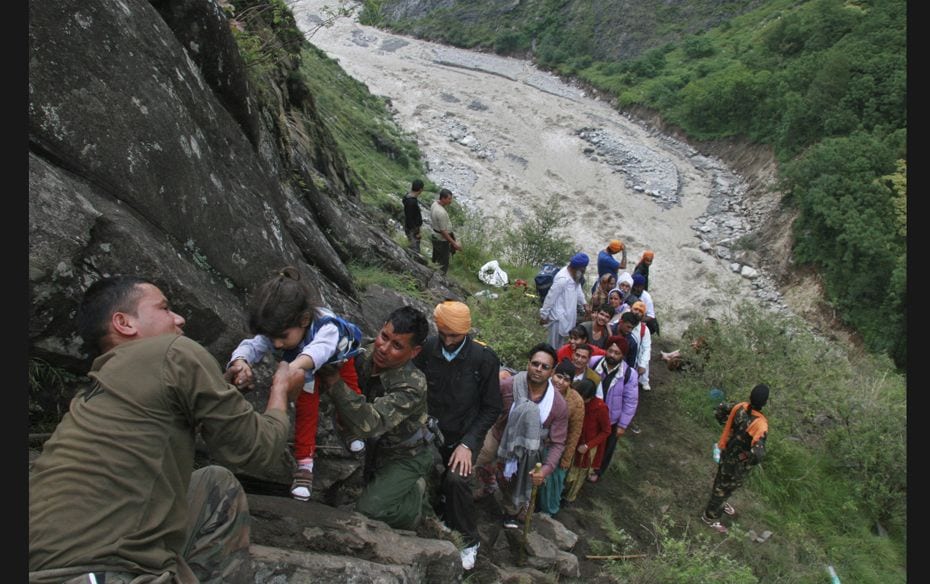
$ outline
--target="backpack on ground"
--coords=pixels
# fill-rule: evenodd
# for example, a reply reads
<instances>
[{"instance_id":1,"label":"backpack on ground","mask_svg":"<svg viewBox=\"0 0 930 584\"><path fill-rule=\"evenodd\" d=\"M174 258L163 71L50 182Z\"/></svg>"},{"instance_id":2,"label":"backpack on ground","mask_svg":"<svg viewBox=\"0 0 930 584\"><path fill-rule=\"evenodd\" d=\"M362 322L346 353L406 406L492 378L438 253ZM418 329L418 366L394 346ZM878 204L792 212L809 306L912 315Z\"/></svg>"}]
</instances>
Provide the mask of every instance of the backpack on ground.
<instances>
[{"instance_id":1,"label":"backpack on ground","mask_svg":"<svg viewBox=\"0 0 930 584\"><path fill-rule=\"evenodd\" d=\"M542 267L534 279L536 291L541 305L543 303L548 292L552 285L554 277L561 267L551 263L543 263Z\"/></svg>"}]
</instances>

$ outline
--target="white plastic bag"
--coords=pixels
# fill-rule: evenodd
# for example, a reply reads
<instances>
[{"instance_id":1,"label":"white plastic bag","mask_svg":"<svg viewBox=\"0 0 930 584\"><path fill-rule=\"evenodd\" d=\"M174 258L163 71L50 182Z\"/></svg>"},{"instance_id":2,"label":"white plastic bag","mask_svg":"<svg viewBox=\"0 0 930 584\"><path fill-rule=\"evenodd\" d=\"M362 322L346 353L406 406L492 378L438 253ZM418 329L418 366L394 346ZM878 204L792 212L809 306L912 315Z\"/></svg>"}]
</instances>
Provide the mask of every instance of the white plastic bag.
<instances>
[{"instance_id":1,"label":"white plastic bag","mask_svg":"<svg viewBox=\"0 0 930 584\"><path fill-rule=\"evenodd\" d=\"M497 260L491 260L485 264L479 269L478 276L481 281L492 286L502 287L508 284L508 275L501 269Z\"/></svg>"}]
</instances>

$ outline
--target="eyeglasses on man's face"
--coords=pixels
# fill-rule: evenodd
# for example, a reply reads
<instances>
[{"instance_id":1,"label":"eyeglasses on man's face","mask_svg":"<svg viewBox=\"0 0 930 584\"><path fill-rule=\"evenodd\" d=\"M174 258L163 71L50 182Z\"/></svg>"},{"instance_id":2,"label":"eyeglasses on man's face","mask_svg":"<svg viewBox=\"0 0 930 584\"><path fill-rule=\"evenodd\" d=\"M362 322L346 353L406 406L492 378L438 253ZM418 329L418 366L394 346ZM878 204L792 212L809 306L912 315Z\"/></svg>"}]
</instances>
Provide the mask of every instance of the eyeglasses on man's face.
<instances>
[{"instance_id":1,"label":"eyeglasses on man's face","mask_svg":"<svg viewBox=\"0 0 930 584\"><path fill-rule=\"evenodd\" d=\"M531 360L530 365L536 368L541 369L545 371L552 369L552 365L545 363L537 361L532 361Z\"/></svg>"}]
</instances>

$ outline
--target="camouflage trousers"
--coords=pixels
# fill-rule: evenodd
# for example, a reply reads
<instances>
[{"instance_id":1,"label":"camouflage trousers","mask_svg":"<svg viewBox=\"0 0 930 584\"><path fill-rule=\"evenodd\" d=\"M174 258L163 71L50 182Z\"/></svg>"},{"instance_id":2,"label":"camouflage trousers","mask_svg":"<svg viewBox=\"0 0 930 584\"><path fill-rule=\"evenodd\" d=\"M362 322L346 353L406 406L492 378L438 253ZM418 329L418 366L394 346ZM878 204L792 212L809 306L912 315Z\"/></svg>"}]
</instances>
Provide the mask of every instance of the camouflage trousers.
<instances>
[{"instance_id":1,"label":"camouflage trousers","mask_svg":"<svg viewBox=\"0 0 930 584\"><path fill-rule=\"evenodd\" d=\"M718 466L710 498L705 509L705 516L714 520L719 519L722 514L723 505L735 490L742 485L749 471L749 467L739 462L729 462L724 459Z\"/></svg>"},{"instance_id":2,"label":"camouflage trousers","mask_svg":"<svg viewBox=\"0 0 930 584\"><path fill-rule=\"evenodd\" d=\"M186 543L180 554L175 572L164 572L160 574L141 574L110 570L103 566L86 566L77 577L73 568L53 570L61 574L63 584L205 584L243 584L254 580L249 549L250 520L246 495L240 483L229 470L218 466L207 466L193 472L187 496L189 515ZM43 571L43 576L51 576L53 571Z\"/></svg>"}]
</instances>

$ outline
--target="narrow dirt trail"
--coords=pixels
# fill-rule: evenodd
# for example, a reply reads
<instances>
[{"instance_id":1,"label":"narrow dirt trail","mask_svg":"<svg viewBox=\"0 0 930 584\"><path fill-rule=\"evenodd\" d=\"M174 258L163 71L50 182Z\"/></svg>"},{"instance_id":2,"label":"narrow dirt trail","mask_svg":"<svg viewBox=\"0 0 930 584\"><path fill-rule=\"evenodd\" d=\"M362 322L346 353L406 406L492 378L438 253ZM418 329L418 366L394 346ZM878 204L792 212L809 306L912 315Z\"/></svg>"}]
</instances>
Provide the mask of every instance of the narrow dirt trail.
<instances>
[{"instance_id":1,"label":"narrow dirt trail","mask_svg":"<svg viewBox=\"0 0 930 584\"><path fill-rule=\"evenodd\" d=\"M731 210L738 209L745 182L716 160L701 155L691 147L628 118L604 103L521 60L461 50L397 35L360 25L353 18L339 18L331 26L318 29L309 40L337 60L348 73L368 86L373 93L390 98L399 125L414 135L428 163L429 179L452 190L462 204L514 225L526 218L531 204L559 196L565 212L564 233L593 259L615 237L627 243L629 272L645 249L655 250L656 258L650 272L650 291L665 333L678 336L692 319L720 315L741 298L755 298L760 285L733 272L730 262L707 253L707 243L732 239L747 229L746 220ZM299 26L308 33L317 27L325 0L300 0L292 6ZM720 222L712 230L705 225L708 217Z\"/></svg>"}]
</instances>

